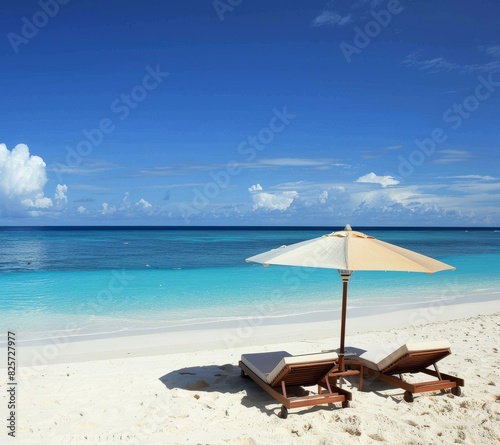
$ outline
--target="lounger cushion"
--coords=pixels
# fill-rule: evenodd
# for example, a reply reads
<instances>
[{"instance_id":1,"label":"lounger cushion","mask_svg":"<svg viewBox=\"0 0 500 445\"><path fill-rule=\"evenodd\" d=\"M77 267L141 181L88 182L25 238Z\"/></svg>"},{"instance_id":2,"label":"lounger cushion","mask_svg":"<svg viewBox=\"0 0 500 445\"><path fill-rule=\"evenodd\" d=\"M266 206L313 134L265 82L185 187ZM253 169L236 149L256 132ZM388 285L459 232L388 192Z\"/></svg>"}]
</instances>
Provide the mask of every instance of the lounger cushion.
<instances>
[{"instance_id":1,"label":"lounger cushion","mask_svg":"<svg viewBox=\"0 0 500 445\"><path fill-rule=\"evenodd\" d=\"M258 376L267 383L271 384L286 365L293 364L304 364L312 362L330 361L334 362L338 359L338 355L334 352L318 353L292 356L291 354L285 351L278 351L274 352L243 354L241 357L241 361Z\"/></svg>"},{"instance_id":2,"label":"lounger cushion","mask_svg":"<svg viewBox=\"0 0 500 445\"><path fill-rule=\"evenodd\" d=\"M249 368L260 378L268 383L268 376L284 357L289 357L293 355L285 351L273 351L275 352L257 353L243 354L241 357L241 361Z\"/></svg>"},{"instance_id":3,"label":"lounger cushion","mask_svg":"<svg viewBox=\"0 0 500 445\"><path fill-rule=\"evenodd\" d=\"M357 353L357 355L364 363L368 368L379 371L382 371L408 353L413 352L421 352L439 349L448 349L452 347L448 341L429 341L425 342L416 342L404 344L395 350L391 347L379 345L367 347L366 349L348 348Z\"/></svg>"}]
</instances>

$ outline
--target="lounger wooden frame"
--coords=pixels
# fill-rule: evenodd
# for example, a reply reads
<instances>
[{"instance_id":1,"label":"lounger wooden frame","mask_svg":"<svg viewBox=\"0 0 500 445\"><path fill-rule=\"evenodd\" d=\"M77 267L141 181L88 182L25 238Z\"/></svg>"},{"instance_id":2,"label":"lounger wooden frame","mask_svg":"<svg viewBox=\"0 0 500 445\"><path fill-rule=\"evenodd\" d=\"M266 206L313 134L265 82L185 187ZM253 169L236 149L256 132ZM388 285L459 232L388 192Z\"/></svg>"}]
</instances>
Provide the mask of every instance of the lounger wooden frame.
<instances>
[{"instance_id":1,"label":"lounger wooden frame","mask_svg":"<svg viewBox=\"0 0 500 445\"><path fill-rule=\"evenodd\" d=\"M464 386L464 380L460 378L440 372L436 364L438 361L451 354L450 349L436 349L427 351L411 352L407 353L384 369L380 371L375 370L365 365L363 371L384 382L394 386L399 387L405 390L404 397L405 401L409 402L413 402L413 394L427 392L450 389L454 395L460 395L461 391L460 387ZM403 380L403 375L409 373L424 373L438 379L424 382L412 383ZM427 368L433 366L434 370ZM393 375L398 374L399 378Z\"/></svg>"},{"instance_id":2,"label":"lounger wooden frame","mask_svg":"<svg viewBox=\"0 0 500 445\"><path fill-rule=\"evenodd\" d=\"M330 362L315 362L286 364L271 384L264 381L250 369L240 360L239 365L241 370L242 377L248 376L258 384L264 390L282 404L280 416L286 418L288 414L288 409L301 407L305 407L323 404L338 403L342 403L342 407L348 407L352 396L350 392L331 385L325 377L337 365ZM318 384L318 394L293 397L289 397L286 390L295 387L312 386ZM327 392L323 392L323 388L319 385L322 380L326 380Z\"/></svg>"}]
</instances>

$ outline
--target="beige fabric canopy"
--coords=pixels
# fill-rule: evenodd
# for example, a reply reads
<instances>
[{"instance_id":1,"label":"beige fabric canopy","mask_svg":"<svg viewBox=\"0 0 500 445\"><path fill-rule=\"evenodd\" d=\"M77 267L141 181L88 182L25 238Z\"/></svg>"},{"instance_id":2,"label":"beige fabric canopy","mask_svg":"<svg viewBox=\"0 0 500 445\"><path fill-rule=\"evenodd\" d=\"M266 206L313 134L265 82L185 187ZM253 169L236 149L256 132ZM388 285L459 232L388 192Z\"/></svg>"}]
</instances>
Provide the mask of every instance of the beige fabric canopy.
<instances>
[{"instance_id":1,"label":"beige fabric canopy","mask_svg":"<svg viewBox=\"0 0 500 445\"><path fill-rule=\"evenodd\" d=\"M455 270L454 267L424 255L380 240L360 232L353 231L348 224L344 230L325 235L321 237L278 248L247 258L246 262L256 262L266 265L281 265L338 269L343 279L343 291L340 348L340 364L343 369L343 362L347 300L347 291L348 281L352 272L357 270L374 271L399 271L432 273L445 270Z\"/></svg>"},{"instance_id":2,"label":"beige fabric canopy","mask_svg":"<svg viewBox=\"0 0 500 445\"><path fill-rule=\"evenodd\" d=\"M287 265L307 267L328 268L343 270L400 271L433 273L438 271L450 269L454 270L454 267L416 252L379 240L363 233L351 230L349 225L344 230L325 235L321 237L278 248L250 257L245 261L261 263L267 266L271 264L276 265Z\"/></svg>"}]
</instances>

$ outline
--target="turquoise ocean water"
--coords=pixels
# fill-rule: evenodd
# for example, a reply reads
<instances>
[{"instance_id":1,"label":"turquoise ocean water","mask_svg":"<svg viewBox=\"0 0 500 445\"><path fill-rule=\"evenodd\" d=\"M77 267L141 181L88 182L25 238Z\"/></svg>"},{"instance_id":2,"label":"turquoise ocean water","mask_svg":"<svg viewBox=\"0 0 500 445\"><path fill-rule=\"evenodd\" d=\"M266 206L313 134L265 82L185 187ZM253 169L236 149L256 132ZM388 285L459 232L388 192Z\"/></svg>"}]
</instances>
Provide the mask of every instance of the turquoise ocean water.
<instances>
[{"instance_id":1,"label":"turquoise ocean water","mask_svg":"<svg viewBox=\"0 0 500 445\"><path fill-rule=\"evenodd\" d=\"M104 335L201 326L258 315L276 322L285 317L315 312L319 317L340 311L341 281L336 271L275 266L267 267L245 263L245 258L279 246L317 237L341 228L122 228L29 228L1 227L0 232L0 332L14 331L26 339L43 339L63 334L78 336ZM493 299L500 300L500 229L355 228L385 241L420 252L455 266L456 272L446 271L431 275L397 272L354 272L349 285L349 310L361 309L366 313L440 301L455 303Z\"/></svg>"}]
</instances>

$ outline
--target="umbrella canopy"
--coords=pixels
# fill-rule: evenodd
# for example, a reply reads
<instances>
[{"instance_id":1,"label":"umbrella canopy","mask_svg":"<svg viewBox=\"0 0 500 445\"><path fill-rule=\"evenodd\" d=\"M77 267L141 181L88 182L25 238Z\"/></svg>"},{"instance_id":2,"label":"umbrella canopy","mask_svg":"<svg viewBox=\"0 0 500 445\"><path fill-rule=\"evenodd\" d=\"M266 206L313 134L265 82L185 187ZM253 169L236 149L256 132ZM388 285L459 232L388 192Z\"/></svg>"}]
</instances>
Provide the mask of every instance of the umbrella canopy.
<instances>
[{"instance_id":1,"label":"umbrella canopy","mask_svg":"<svg viewBox=\"0 0 500 445\"><path fill-rule=\"evenodd\" d=\"M454 267L424 255L380 240L360 232L353 231L348 224L344 230L325 235L321 237L278 248L247 258L246 262L256 262L266 265L280 265L325 268L338 269L343 279L343 291L340 347L341 365L343 369L343 360L345 336L345 325L347 301L347 289L348 281L352 272L357 270L384 271L399 271L432 273L444 270L455 270Z\"/></svg>"},{"instance_id":2,"label":"umbrella canopy","mask_svg":"<svg viewBox=\"0 0 500 445\"><path fill-rule=\"evenodd\" d=\"M248 258L246 262L257 262L266 265L286 265L308 267L329 268L341 270L399 271L433 273L441 270L454 269L454 267L424 255L380 240L360 232L353 231L348 224L343 231L339 231L316 238L287 246L283 246Z\"/></svg>"}]
</instances>

